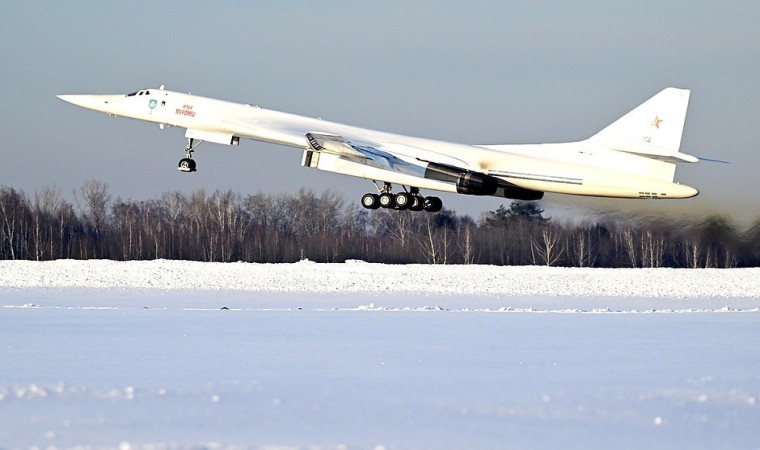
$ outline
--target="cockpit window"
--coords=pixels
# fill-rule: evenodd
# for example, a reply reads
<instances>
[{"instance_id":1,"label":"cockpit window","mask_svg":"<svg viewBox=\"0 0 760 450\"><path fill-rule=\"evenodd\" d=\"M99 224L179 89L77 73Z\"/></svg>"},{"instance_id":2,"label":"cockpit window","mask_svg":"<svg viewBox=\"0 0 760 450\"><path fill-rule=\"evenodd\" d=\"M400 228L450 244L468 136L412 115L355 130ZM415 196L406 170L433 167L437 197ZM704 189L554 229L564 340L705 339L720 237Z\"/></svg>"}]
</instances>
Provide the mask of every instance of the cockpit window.
<instances>
[{"instance_id":1,"label":"cockpit window","mask_svg":"<svg viewBox=\"0 0 760 450\"><path fill-rule=\"evenodd\" d=\"M136 91L128 94L127 93L125 97L137 96L150 95L150 91L144 90L139 90L141 91Z\"/></svg>"}]
</instances>

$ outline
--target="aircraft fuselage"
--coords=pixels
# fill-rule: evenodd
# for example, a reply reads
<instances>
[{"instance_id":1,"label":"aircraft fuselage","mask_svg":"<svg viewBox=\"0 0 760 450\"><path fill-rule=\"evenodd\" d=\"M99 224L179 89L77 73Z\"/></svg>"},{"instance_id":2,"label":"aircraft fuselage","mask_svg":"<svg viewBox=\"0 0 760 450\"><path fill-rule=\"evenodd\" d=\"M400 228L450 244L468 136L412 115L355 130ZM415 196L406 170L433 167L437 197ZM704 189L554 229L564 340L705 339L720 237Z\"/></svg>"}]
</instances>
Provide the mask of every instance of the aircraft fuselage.
<instances>
[{"instance_id":1,"label":"aircraft fuselage","mask_svg":"<svg viewBox=\"0 0 760 450\"><path fill-rule=\"evenodd\" d=\"M641 154L637 149L618 151L599 138L569 143L524 145L468 145L407 136L378 131L231 102L160 89L148 89L125 95L61 95L61 99L80 106L110 114L187 129L186 138L237 146L240 139L250 139L284 145L305 150L303 165L353 176L410 186L449 192L462 192L459 186L444 176L426 177L425 170L439 166L484 175L498 180L498 189L485 195L513 197L521 192L548 192L577 195L628 198L688 198L699 194L696 189L673 182L675 168L674 161L692 161L689 156L677 152L663 153L664 157ZM321 137L324 146L308 139L308 133Z\"/></svg>"}]
</instances>

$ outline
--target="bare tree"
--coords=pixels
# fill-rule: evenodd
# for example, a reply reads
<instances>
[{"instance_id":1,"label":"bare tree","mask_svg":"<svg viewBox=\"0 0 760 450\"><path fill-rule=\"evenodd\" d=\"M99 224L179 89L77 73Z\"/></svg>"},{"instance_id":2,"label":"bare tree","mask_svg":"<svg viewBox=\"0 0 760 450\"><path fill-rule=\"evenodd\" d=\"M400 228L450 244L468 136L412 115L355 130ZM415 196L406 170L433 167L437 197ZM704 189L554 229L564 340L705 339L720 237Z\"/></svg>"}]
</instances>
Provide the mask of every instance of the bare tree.
<instances>
[{"instance_id":1,"label":"bare tree","mask_svg":"<svg viewBox=\"0 0 760 450\"><path fill-rule=\"evenodd\" d=\"M638 239L640 243L640 253L642 266L651 268L662 267L664 258L666 242L661 236L656 236L650 229L639 234Z\"/></svg>"},{"instance_id":2,"label":"bare tree","mask_svg":"<svg viewBox=\"0 0 760 450\"><path fill-rule=\"evenodd\" d=\"M54 184L35 192L33 198L32 214L33 222L33 232L35 248L34 253L36 260L46 259L50 259L54 257L55 249L55 217L58 211L64 204L60 194L60 190Z\"/></svg>"},{"instance_id":3,"label":"bare tree","mask_svg":"<svg viewBox=\"0 0 760 450\"><path fill-rule=\"evenodd\" d=\"M594 245L594 240L592 236L592 226L584 225L573 230L569 236L570 242L568 245L568 251L573 264L578 267L591 267L596 263L597 255L597 251Z\"/></svg>"},{"instance_id":4,"label":"bare tree","mask_svg":"<svg viewBox=\"0 0 760 450\"><path fill-rule=\"evenodd\" d=\"M400 211L378 210L374 214L384 229L387 236L398 244L401 249L407 249L411 239L420 228L419 214L412 211Z\"/></svg>"},{"instance_id":5,"label":"bare tree","mask_svg":"<svg viewBox=\"0 0 760 450\"><path fill-rule=\"evenodd\" d=\"M425 262L429 264L437 264L443 262L443 258L441 246L434 225L434 218L433 214L425 214L423 222L423 228L422 233L419 237L419 243L425 257Z\"/></svg>"},{"instance_id":6,"label":"bare tree","mask_svg":"<svg viewBox=\"0 0 760 450\"><path fill-rule=\"evenodd\" d=\"M161 202L166 215L168 234L169 249L167 249L168 257L180 259L184 259L184 249L185 237L188 232L187 219L188 200L180 191L173 191L164 194L161 198Z\"/></svg>"},{"instance_id":7,"label":"bare tree","mask_svg":"<svg viewBox=\"0 0 760 450\"><path fill-rule=\"evenodd\" d=\"M261 262L281 262L285 261L286 250L284 245L286 236L290 233L292 221L288 210L289 198L285 194L273 195L261 193L247 196L244 202L244 206L250 217L251 223L251 236L254 241L248 245L254 250L253 260Z\"/></svg>"},{"instance_id":8,"label":"bare tree","mask_svg":"<svg viewBox=\"0 0 760 450\"><path fill-rule=\"evenodd\" d=\"M214 226L211 228L212 238L217 244L219 257L222 262L230 262L238 252L242 244L244 231L247 224L246 214L242 207L239 195L233 193L231 190L223 192L216 191L208 200L210 217Z\"/></svg>"},{"instance_id":9,"label":"bare tree","mask_svg":"<svg viewBox=\"0 0 760 450\"><path fill-rule=\"evenodd\" d=\"M58 245L58 258L72 258L73 254L74 239L73 237L78 226L79 221L76 215L73 205L64 201L56 214L57 241Z\"/></svg>"},{"instance_id":10,"label":"bare tree","mask_svg":"<svg viewBox=\"0 0 760 450\"><path fill-rule=\"evenodd\" d=\"M627 225L620 233L622 240L623 245L627 255L630 267L634 268L638 267L638 263L636 239L636 233L633 227Z\"/></svg>"},{"instance_id":11,"label":"bare tree","mask_svg":"<svg viewBox=\"0 0 760 450\"><path fill-rule=\"evenodd\" d=\"M29 212L26 199L23 193L11 188L3 188L0 192L0 217L2 220L2 235L0 241L2 243L3 253L7 252L10 259L23 259L28 243L26 232Z\"/></svg>"},{"instance_id":12,"label":"bare tree","mask_svg":"<svg viewBox=\"0 0 760 450\"><path fill-rule=\"evenodd\" d=\"M686 267L691 268L699 268L702 261L702 248L701 244L692 240L688 240L683 242L682 249Z\"/></svg>"},{"instance_id":13,"label":"bare tree","mask_svg":"<svg viewBox=\"0 0 760 450\"><path fill-rule=\"evenodd\" d=\"M531 240L531 247L537 258L533 259L539 261L544 265L551 266L556 264L562 257L565 251L560 229L554 225L546 225L541 227L538 234L538 238Z\"/></svg>"},{"instance_id":14,"label":"bare tree","mask_svg":"<svg viewBox=\"0 0 760 450\"><path fill-rule=\"evenodd\" d=\"M101 181L93 180L88 180L82 184L78 192L74 192L75 199L81 216L89 228L92 239L92 257L96 258L101 257L100 253L101 245L101 235L106 224L108 205L111 199L107 185Z\"/></svg>"},{"instance_id":15,"label":"bare tree","mask_svg":"<svg viewBox=\"0 0 760 450\"><path fill-rule=\"evenodd\" d=\"M112 208L112 218L113 228L121 243L120 248L121 252L120 257L123 260L140 259L141 255L139 250L136 249L138 238L140 231L138 220L139 213L137 206L132 202L125 202L118 198Z\"/></svg>"},{"instance_id":16,"label":"bare tree","mask_svg":"<svg viewBox=\"0 0 760 450\"><path fill-rule=\"evenodd\" d=\"M470 222L462 225L458 229L457 241L459 244L459 249L462 256L462 263L467 265L476 263L478 258L478 253L475 244L475 238L476 228L475 224Z\"/></svg>"},{"instance_id":17,"label":"bare tree","mask_svg":"<svg viewBox=\"0 0 760 450\"><path fill-rule=\"evenodd\" d=\"M736 268L738 265L738 259L736 254L731 250L727 248L724 252L724 259L723 268Z\"/></svg>"},{"instance_id":18,"label":"bare tree","mask_svg":"<svg viewBox=\"0 0 760 450\"><path fill-rule=\"evenodd\" d=\"M206 225L208 218L207 194L202 188L193 192L190 196L188 200L187 219L188 217L188 232L185 238L188 239L189 245L190 259L195 259L209 261L215 261L214 246L212 240L208 233Z\"/></svg>"},{"instance_id":19,"label":"bare tree","mask_svg":"<svg viewBox=\"0 0 760 450\"><path fill-rule=\"evenodd\" d=\"M156 259L165 257L167 249L166 225L168 215L162 202L155 200L150 200L139 203L141 229L144 231L140 234L150 241L151 247L150 257ZM146 248L146 257L148 256L147 251L147 246L148 242L142 243Z\"/></svg>"}]
</instances>

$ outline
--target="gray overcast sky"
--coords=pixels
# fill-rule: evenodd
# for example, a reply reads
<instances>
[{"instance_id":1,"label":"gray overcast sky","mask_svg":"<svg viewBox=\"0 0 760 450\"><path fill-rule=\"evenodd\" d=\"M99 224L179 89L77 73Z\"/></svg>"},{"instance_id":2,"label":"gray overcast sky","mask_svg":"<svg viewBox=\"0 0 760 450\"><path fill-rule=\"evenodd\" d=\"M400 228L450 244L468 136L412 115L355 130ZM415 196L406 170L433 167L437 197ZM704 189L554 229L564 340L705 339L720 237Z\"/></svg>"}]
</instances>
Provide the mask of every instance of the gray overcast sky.
<instances>
[{"instance_id":1,"label":"gray overcast sky","mask_svg":"<svg viewBox=\"0 0 760 450\"><path fill-rule=\"evenodd\" d=\"M184 148L183 131L122 118L113 118L64 103L55 94L120 93L157 86L333 120L381 130L466 143L523 143L573 141L587 138L668 85L693 89L682 145L682 152L731 161L730 165L705 163L680 165L675 178L702 191L696 199L677 201L602 200L548 194L542 204L549 215L602 210L695 213L728 213L743 221L760 217L760 151L757 140L760 93L760 1L482 1L414 0L371 2L349 1L142 1L122 2L1 0L0 57L2 72L0 119L1 152L0 185L22 189L28 194L55 183L67 197L87 178L106 181L115 197L139 199L156 198L168 190L229 189L243 193L334 189L353 202L372 187L369 181L301 168L298 150L248 141L235 148L204 143L195 154L200 171L190 175L175 170ZM475 217L510 201L443 194L444 205Z\"/></svg>"}]
</instances>

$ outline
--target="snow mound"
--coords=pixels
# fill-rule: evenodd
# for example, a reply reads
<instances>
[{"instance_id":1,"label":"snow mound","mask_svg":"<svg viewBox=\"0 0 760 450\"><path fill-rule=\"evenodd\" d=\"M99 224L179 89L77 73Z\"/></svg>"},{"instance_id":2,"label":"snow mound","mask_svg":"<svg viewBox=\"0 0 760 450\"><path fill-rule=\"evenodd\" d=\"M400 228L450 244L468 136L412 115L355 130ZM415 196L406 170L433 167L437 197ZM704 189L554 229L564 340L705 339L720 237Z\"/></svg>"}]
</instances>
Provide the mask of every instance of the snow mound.
<instances>
[{"instance_id":1,"label":"snow mound","mask_svg":"<svg viewBox=\"0 0 760 450\"><path fill-rule=\"evenodd\" d=\"M304 262L289 264L213 263L162 260L121 262L105 260L59 260L45 262L23 261L0 261L0 288L11 289L44 288L105 288L179 290L279 292L328 294L343 293L452 295L521 297L534 296L676 298L760 298L760 269L604 269L525 266L443 265L395 265L366 263L357 261L335 264Z\"/></svg>"}]
</instances>

